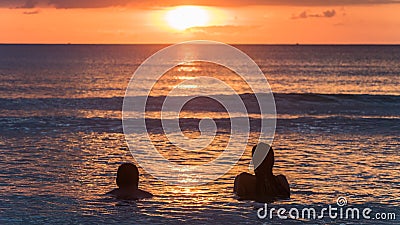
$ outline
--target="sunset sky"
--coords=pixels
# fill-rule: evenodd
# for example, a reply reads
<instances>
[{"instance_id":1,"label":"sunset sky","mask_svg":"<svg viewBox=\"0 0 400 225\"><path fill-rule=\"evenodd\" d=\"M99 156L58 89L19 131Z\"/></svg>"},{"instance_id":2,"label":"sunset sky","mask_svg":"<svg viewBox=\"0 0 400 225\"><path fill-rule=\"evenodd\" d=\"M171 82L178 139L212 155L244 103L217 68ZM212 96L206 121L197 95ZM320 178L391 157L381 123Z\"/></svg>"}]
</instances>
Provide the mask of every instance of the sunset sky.
<instances>
[{"instance_id":1,"label":"sunset sky","mask_svg":"<svg viewBox=\"0 0 400 225\"><path fill-rule=\"evenodd\" d=\"M0 43L174 43L187 40L200 39L214 40L229 43L237 43L250 44L256 43L275 44L286 44L301 43L314 44L335 43L340 44L353 43L400 44L400 1L392 0L250 0L224 0L220 1L210 0L194 0L190 1L176 0L70 0L0 0Z\"/></svg>"}]
</instances>

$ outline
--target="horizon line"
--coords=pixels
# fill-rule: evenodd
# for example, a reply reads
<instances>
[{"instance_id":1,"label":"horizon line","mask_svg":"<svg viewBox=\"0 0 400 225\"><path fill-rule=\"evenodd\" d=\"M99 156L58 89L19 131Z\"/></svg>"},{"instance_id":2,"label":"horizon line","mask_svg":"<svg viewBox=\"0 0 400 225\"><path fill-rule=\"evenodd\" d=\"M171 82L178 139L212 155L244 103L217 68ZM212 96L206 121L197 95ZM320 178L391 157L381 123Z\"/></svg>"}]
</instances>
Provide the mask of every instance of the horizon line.
<instances>
[{"instance_id":1,"label":"horizon line","mask_svg":"<svg viewBox=\"0 0 400 225\"><path fill-rule=\"evenodd\" d=\"M3 42L5 43L0 42L0 45L172 45L181 43L183 42L169 43L68 43L70 42L64 43L66 42L60 43L21 43ZM235 45L292 45L296 46L299 45L390 45L400 45L400 41L399 43L226 43L224 44Z\"/></svg>"}]
</instances>

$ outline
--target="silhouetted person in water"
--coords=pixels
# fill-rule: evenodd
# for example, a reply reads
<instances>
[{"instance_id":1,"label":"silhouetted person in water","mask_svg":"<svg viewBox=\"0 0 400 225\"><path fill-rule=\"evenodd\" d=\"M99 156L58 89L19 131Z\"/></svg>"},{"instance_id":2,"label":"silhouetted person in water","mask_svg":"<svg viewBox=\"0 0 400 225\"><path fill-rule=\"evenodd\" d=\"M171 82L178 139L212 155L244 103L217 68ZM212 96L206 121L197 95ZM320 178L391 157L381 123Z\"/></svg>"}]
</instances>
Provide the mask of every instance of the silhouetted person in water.
<instances>
[{"instance_id":1,"label":"silhouetted person in water","mask_svg":"<svg viewBox=\"0 0 400 225\"><path fill-rule=\"evenodd\" d=\"M234 185L234 191L238 196L240 200L254 200L258 202L271 202L278 199L285 199L290 198L290 189L288 181L284 175L273 175L274 155L273 148L263 142L253 147L252 152L253 157L256 150L265 152L268 151L267 155L259 166L254 170L255 176L251 174L244 172L240 174L235 178Z\"/></svg>"},{"instance_id":2,"label":"silhouetted person in water","mask_svg":"<svg viewBox=\"0 0 400 225\"><path fill-rule=\"evenodd\" d=\"M118 168L116 181L118 188L114 189L106 194L111 195L118 199L131 200L135 200L145 198L149 198L153 196L152 194L146 191L141 190L138 188L139 178L139 173L138 169L134 164L130 163L124 163Z\"/></svg>"}]
</instances>

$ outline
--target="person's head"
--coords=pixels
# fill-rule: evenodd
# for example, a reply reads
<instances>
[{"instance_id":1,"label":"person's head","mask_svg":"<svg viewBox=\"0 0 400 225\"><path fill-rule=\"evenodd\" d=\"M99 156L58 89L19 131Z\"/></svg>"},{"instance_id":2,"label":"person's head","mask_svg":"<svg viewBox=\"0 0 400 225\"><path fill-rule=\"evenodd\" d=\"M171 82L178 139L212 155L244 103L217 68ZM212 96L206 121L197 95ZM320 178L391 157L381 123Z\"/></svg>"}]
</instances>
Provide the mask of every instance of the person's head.
<instances>
[{"instance_id":1,"label":"person's head","mask_svg":"<svg viewBox=\"0 0 400 225\"><path fill-rule=\"evenodd\" d=\"M121 165L120 165L117 172L117 176L116 181L117 185L119 188L130 187L138 187L139 177L139 173L138 169L134 164L130 163L125 163Z\"/></svg>"},{"instance_id":2,"label":"person's head","mask_svg":"<svg viewBox=\"0 0 400 225\"><path fill-rule=\"evenodd\" d=\"M254 157L254 155L257 148L257 157L261 157L266 156L263 160L260 165L254 169L255 173L261 175L273 175L272 170L274 163L274 152L272 148L268 145L262 142L257 145L253 146L252 151L252 157ZM257 160L253 158L253 162ZM266 152L268 152L269 153L265 156Z\"/></svg>"}]
</instances>

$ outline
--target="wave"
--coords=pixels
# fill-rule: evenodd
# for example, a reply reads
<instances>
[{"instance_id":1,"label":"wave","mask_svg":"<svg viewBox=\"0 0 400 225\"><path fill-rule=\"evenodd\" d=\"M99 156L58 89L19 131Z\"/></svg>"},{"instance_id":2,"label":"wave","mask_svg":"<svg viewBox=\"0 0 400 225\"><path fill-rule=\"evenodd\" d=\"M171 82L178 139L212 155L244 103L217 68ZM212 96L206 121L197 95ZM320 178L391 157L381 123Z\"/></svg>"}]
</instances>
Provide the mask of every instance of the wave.
<instances>
[{"instance_id":1,"label":"wave","mask_svg":"<svg viewBox=\"0 0 400 225\"><path fill-rule=\"evenodd\" d=\"M121 133L123 132L121 119L109 118L82 118L69 116L69 117L36 116L32 117L0 117L0 122L2 125L0 131L3 137L8 135L13 136L23 134L40 136L63 133L95 132L102 133ZM345 117L335 116L321 119L317 119L312 117L306 117L291 119L277 119L276 132L281 133L305 132L312 133L346 134L379 135L392 136L398 138L398 134L400 130L400 118L394 118L390 119L384 118L357 118L349 119ZM179 124L182 131L199 132L199 125L200 119L192 118L180 118ZM231 118L220 118L214 120L217 127L216 134L230 134L231 130ZM159 134L163 133L162 124L160 119L146 119L147 133ZM260 119L250 118L250 132L260 132ZM249 132L244 127L243 132ZM135 119L132 119L133 124ZM167 123L170 121L163 121Z\"/></svg>"},{"instance_id":2,"label":"wave","mask_svg":"<svg viewBox=\"0 0 400 225\"><path fill-rule=\"evenodd\" d=\"M278 116L279 114L298 115L354 115L375 116L396 117L400 115L400 96L392 95L345 94L294 94L277 93L274 95ZM109 98L0 98L0 111L20 110L25 111L41 111L82 110L108 110L121 111L124 97L111 97ZM208 97L197 97L186 104L183 108L184 111L199 112L209 111L210 112L226 112L226 110L222 105ZM259 107L254 94L241 94L240 96L246 107L248 113L259 113ZM152 96L147 99L146 111L160 111L166 96ZM182 96L168 97L178 103L182 101ZM133 102L145 96L139 96L137 97L128 97L129 101ZM224 96L227 100L230 97L234 100L233 96ZM220 95L209 97L222 97Z\"/></svg>"}]
</instances>

